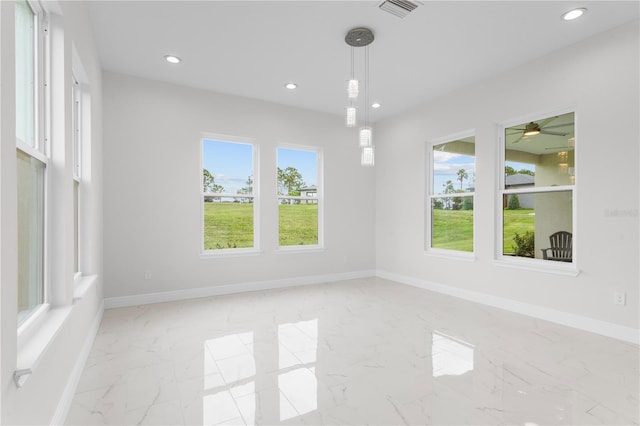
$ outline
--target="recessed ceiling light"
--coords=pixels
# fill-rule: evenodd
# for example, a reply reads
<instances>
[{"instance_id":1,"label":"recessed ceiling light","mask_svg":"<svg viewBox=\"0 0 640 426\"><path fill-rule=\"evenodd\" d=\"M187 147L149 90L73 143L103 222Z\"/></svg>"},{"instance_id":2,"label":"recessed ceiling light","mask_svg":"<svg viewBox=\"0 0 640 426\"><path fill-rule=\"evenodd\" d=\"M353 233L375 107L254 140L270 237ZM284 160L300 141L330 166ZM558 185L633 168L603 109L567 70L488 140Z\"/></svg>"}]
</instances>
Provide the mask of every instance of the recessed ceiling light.
<instances>
[{"instance_id":1,"label":"recessed ceiling light","mask_svg":"<svg viewBox=\"0 0 640 426\"><path fill-rule=\"evenodd\" d=\"M293 90L297 88L298 87L296 83L287 83L286 85L285 83L285 88L290 89L288 90Z\"/></svg>"},{"instance_id":2,"label":"recessed ceiling light","mask_svg":"<svg viewBox=\"0 0 640 426\"><path fill-rule=\"evenodd\" d=\"M164 57L166 61L172 64L177 64L181 62L181 60L179 57L172 55L165 55L165 57Z\"/></svg>"},{"instance_id":3,"label":"recessed ceiling light","mask_svg":"<svg viewBox=\"0 0 640 426\"><path fill-rule=\"evenodd\" d=\"M381 106L381 104L379 102L375 102L370 106L375 109L382 107Z\"/></svg>"},{"instance_id":4,"label":"recessed ceiling light","mask_svg":"<svg viewBox=\"0 0 640 426\"><path fill-rule=\"evenodd\" d=\"M587 12L587 8L577 8L566 12L562 14L561 18L566 21L569 21L574 20L582 16Z\"/></svg>"}]
</instances>

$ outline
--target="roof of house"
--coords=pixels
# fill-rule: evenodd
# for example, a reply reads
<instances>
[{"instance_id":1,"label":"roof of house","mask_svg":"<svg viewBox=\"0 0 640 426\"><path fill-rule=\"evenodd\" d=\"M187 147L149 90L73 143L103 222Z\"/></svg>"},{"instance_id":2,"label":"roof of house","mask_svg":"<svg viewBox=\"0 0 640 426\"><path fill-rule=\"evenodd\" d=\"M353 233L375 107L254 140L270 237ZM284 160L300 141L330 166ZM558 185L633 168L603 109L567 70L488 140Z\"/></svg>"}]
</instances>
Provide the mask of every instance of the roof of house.
<instances>
[{"instance_id":1,"label":"roof of house","mask_svg":"<svg viewBox=\"0 0 640 426\"><path fill-rule=\"evenodd\" d=\"M535 183L535 176L530 175L526 174L522 174L518 173L519 174L508 175L506 176L505 183L506 186L513 186L534 185Z\"/></svg>"}]
</instances>

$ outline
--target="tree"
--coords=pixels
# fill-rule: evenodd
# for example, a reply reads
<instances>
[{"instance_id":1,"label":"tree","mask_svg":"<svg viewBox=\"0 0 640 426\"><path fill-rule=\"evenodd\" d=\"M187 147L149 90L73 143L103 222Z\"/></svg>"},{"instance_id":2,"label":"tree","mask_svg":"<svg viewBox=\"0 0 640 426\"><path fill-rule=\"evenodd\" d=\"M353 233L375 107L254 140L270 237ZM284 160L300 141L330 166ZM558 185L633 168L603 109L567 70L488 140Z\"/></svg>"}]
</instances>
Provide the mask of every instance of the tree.
<instances>
[{"instance_id":1,"label":"tree","mask_svg":"<svg viewBox=\"0 0 640 426\"><path fill-rule=\"evenodd\" d=\"M298 190L305 185L305 184L299 171L294 167L289 166L283 170L279 167L277 168L278 190L279 194L284 195L293 195L292 191L296 191ZM282 194L284 189L286 189L286 194Z\"/></svg>"},{"instance_id":2,"label":"tree","mask_svg":"<svg viewBox=\"0 0 640 426\"><path fill-rule=\"evenodd\" d=\"M459 169L457 172L458 179L456 179L460 181L460 190L464 189L463 188L463 181L466 179L468 179L468 175L465 169Z\"/></svg>"},{"instance_id":3,"label":"tree","mask_svg":"<svg viewBox=\"0 0 640 426\"><path fill-rule=\"evenodd\" d=\"M210 173L207 169L203 169L203 193L222 193L226 190L223 186L215 183L215 179L212 173ZM220 201L222 199L219 197L204 196L206 202L216 201Z\"/></svg>"},{"instance_id":4,"label":"tree","mask_svg":"<svg viewBox=\"0 0 640 426\"><path fill-rule=\"evenodd\" d=\"M517 210L521 208L518 195L514 194L509 197L508 202L507 209L510 210Z\"/></svg>"},{"instance_id":5,"label":"tree","mask_svg":"<svg viewBox=\"0 0 640 426\"><path fill-rule=\"evenodd\" d=\"M252 194L253 192L253 180L252 176L248 176L248 177L245 183L247 185L237 191L237 194ZM247 202L251 203L254 199L252 197L249 197L245 198L241 198L240 201L243 202Z\"/></svg>"},{"instance_id":6,"label":"tree","mask_svg":"<svg viewBox=\"0 0 640 426\"><path fill-rule=\"evenodd\" d=\"M206 169L203 169L203 192L207 193L208 192L213 192L212 190L214 183L214 178L212 174Z\"/></svg>"},{"instance_id":7,"label":"tree","mask_svg":"<svg viewBox=\"0 0 640 426\"><path fill-rule=\"evenodd\" d=\"M517 171L512 167L507 165L506 167L505 165L505 175L508 175L506 176L517 174Z\"/></svg>"},{"instance_id":8,"label":"tree","mask_svg":"<svg viewBox=\"0 0 640 426\"><path fill-rule=\"evenodd\" d=\"M535 172L531 170L527 169L521 169L516 173L520 174L524 174L528 175L535 176Z\"/></svg>"}]
</instances>

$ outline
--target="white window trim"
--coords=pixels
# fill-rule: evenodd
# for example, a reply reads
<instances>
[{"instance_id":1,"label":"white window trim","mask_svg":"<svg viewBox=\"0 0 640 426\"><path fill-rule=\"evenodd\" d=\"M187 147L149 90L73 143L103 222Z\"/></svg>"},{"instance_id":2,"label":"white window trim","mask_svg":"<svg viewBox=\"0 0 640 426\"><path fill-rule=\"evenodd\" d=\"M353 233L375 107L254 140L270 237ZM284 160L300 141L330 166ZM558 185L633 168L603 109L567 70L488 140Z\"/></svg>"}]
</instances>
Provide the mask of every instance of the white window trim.
<instances>
[{"instance_id":1,"label":"white window trim","mask_svg":"<svg viewBox=\"0 0 640 426\"><path fill-rule=\"evenodd\" d=\"M288 254L300 252L308 253L313 252L321 252L325 251L324 235L324 158L323 149L320 147L296 144L280 143L275 150L276 165L275 169L276 177L276 192L277 200L286 199L314 200L318 207L318 243L314 245L299 245L281 246L279 243L279 212L277 211L275 216L277 221L276 225L277 229L276 253ZM279 148L315 152L317 157L317 185L316 197L281 195L277 194L277 179L278 157L277 153ZM279 201L276 205L276 209L279 209Z\"/></svg>"},{"instance_id":2,"label":"white window trim","mask_svg":"<svg viewBox=\"0 0 640 426\"><path fill-rule=\"evenodd\" d=\"M43 303L34 307L33 311L27 315L22 322L18 322L18 348L22 346L37 329L50 308L50 251L49 247L50 241L49 234L51 209L50 204L49 151L50 129L49 123L50 111L50 54L48 21L46 12L39 3L31 0L25 0L35 15L34 24L34 78L35 82L34 93L34 147L16 137L16 149L36 159L44 164L44 218L43 231L44 235L43 248L44 252L43 261Z\"/></svg>"},{"instance_id":3,"label":"white window trim","mask_svg":"<svg viewBox=\"0 0 640 426\"><path fill-rule=\"evenodd\" d=\"M249 256L260 254L262 252L260 242L260 231L261 227L260 216L260 187L259 182L260 170L259 166L260 162L260 157L259 146L254 139L250 138L227 135L205 132L201 132L199 143L199 167L198 171L199 187L200 234L200 250L199 257L202 259L222 257ZM254 246L250 248L240 248L208 250L204 250L204 196L228 197L241 198L253 198L253 230ZM252 194L234 194L206 193L202 191L203 185L203 176L202 171L204 167L203 160L203 146L204 140L207 140L252 145L252 157L253 183Z\"/></svg>"},{"instance_id":4,"label":"white window trim","mask_svg":"<svg viewBox=\"0 0 640 426\"><path fill-rule=\"evenodd\" d=\"M423 222L425 226L424 254L429 256L458 259L472 261L476 261L477 233L477 216L475 213L475 192L469 192L450 194L434 194L433 183L434 185L433 170L434 159L433 150L433 146L471 137L476 137L476 133L475 129L469 129L428 141L427 148L425 175L426 194L424 208L424 218ZM465 197L471 196L474 204L473 225L473 251L468 252L457 250L440 249L432 247L432 225L431 204L433 199L442 198ZM477 170L477 155L474 154L474 161ZM476 144L474 139L474 150Z\"/></svg>"},{"instance_id":5,"label":"white window trim","mask_svg":"<svg viewBox=\"0 0 640 426\"><path fill-rule=\"evenodd\" d=\"M498 154L499 166L496 171L498 186L496 193L496 228L494 245L494 262L496 266L551 273L559 275L576 276L580 274L578 248L577 224L578 220L577 215L578 163L574 164L575 183L571 185L534 187L525 189L505 189L505 178L504 168L506 164L505 153L505 133L506 129L526 122L542 120L549 117L571 113L574 113L574 136L578 141L578 108L574 105L517 117L513 119L498 124L499 156ZM572 194L572 242L573 250L571 263L510 256L505 256L503 252L503 195L526 193L542 193L561 192L570 190ZM578 144L574 145L574 158L577 158Z\"/></svg>"}]
</instances>

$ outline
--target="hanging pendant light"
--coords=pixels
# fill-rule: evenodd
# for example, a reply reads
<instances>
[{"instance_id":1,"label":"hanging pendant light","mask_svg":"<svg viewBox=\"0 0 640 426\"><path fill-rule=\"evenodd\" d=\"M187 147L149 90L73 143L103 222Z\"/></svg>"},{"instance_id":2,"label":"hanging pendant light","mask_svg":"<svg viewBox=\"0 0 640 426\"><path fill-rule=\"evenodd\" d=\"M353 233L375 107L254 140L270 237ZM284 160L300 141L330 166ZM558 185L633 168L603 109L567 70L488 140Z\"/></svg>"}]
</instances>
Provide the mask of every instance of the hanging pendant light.
<instances>
[{"instance_id":1,"label":"hanging pendant light","mask_svg":"<svg viewBox=\"0 0 640 426\"><path fill-rule=\"evenodd\" d=\"M369 79L369 45L373 42L374 38L373 32L367 28L354 28L348 32L345 37L345 41L351 48L351 78L348 83L347 87L348 97L351 103L346 112L346 123L347 127L355 127L356 123L355 116L356 110L353 103L358 96L359 86L358 80L355 77L354 65L355 59L355 47L364 47L364 117L364 122L359 131L359 145L362 149L361 156L361 164L364 166L373 166L373 157L372 128L369 122L369 88L370 84Z\"/></svg>"},{"instance_id":2,"label":"hanging pendant light","mask_svg":"<svg viewBox=\"0 0 640 426\"><path fill-rule=\"evenodd\" d=\"M352 106L351 107L347 107L346 112L346 126L349 127L355 127L356 125L356 108Z\"/></svg>"},{"instance_id":3,"label":"hanging pendant light","mask_svg":"<svg viewBox=\"0 0 640 426\"><path fill-rule=\"evenodd\" d=\"M374 166L374 148L372 147L364 147L361 151L361 165L370 167Z\"/></svg>"},{"instance_id":4,"label":"hanging pendant light","mask_svg":"<svg viewBox=\"0 0 640 426\"><path fill-rule=\"evenodd\" d=\"M372 145L372 131L370 127L362 127L361 129L360 127L359 138L359 146L362 147L371 147Z\"/></svg>"}]
</instances>

